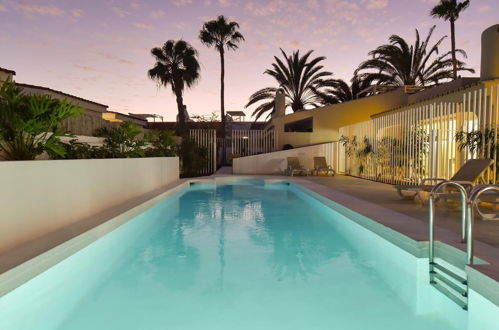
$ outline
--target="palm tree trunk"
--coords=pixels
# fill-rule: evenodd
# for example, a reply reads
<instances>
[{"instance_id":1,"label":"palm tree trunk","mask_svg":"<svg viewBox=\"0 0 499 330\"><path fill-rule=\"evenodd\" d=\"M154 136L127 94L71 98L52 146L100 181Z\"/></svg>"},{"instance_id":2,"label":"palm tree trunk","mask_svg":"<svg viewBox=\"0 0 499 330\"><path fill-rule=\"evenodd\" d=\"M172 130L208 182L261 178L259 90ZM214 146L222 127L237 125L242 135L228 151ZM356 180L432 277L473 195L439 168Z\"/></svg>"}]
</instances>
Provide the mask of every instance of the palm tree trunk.
<instances>
[{"instance_id":1,"label":"palm tree trunk","mask_svg":"<svg viewBox=\"0 0 499 330\"><path fill-rule=\"evenodd\" d=\"M222 164L226 164L226 150L225 145L226 145L225 141L226 137L226 119L225 115L224 98L224 78L225 74L224 59L224 52L223 47L220 51L221 69L221 91L220 95L221 105L220 111L221 110L222 135L224 139L222 154L222 158L221 160Z\"/></svg>"},{"instance_id":2,"label":"palm tree trunk","mask_svg":"<svg viewBox=\"0 0 499 330\"><path fill-rule=\"evenodd\" d=\"M457 79L457 66L455 50L455 24L454 19L452 19L450 20L451 28L451 48L453 67L453 76L454 80Z\"/></svg>"},{"instance_id":3,"label":"palm tree trunk","mask_svg":"<svg viewBox=\"0 0 499 330\"><path fill-rule=\"evenodd\" d=\"M177 106L178 112L178 119L176 127L176 133L178 136L182 136L185 132L185 120L186 120L185 116L183 100L182 91L178 88L175 87L174 89L176 97Z\"/></svg>"}]
</instances>

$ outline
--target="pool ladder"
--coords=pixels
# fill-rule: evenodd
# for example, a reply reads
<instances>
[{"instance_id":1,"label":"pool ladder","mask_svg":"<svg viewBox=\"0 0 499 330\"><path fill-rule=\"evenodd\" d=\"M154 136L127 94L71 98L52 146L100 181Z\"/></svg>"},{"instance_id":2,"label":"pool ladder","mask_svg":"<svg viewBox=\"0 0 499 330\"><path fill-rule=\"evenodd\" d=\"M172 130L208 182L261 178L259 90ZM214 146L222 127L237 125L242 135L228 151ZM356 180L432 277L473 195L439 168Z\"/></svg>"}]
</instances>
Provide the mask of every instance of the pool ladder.
<instances>
[{"instance_id":1,"label":"pool ladder","mask_svg":"<svg viewBox=\"0 0 499 330\"><path fill-rule=\"evenodd\" d=\"M441 263L436 263L435 258L434 227L434 207L435 199L439 197L443 188L450 186L454 187L460 192L461 200L461 242L466 244L466 264L470 265L473 264L473 230L474 208L481 194L487 191L493 191L499 194L499 186L493 185L479 186L472 190L468 199L468 194L465 186L472 184L467 182L445 181L436 185L432 190L430 194L429 205L429 262L430 284L440 291L460 306L466 311L468 307L468 280L466 275L459 274L449 267Z\"/></svg>"}]
</instances>

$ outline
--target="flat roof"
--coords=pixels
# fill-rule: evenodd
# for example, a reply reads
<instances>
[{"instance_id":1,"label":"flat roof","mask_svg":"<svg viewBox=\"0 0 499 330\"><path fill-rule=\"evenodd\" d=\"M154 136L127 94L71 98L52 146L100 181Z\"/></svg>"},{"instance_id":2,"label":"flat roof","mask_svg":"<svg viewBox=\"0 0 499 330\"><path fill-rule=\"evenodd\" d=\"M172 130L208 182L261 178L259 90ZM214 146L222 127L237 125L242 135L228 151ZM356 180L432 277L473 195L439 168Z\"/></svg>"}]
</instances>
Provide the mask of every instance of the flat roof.
<instances>
[{"instance_id":1,"label":"flat roof","mask_svg":"<svg viewBox=\"0 0 499 330\"><path fill-rule=\"evenodd\" d=\"M8 73L14 75L16 75L16 72L12 70L7 69L0 67L0 71Z\"/></svg>"},{"instance_id":2,"label":"flat roof","mask_svg":"<svg viewBox=\"0 0 499 330\"><path fill-rule=\"evenodd\" d=\"M86 99L70 94L60 91L56 90L46 87L34 85L29 84L19 83L16 82L16 85L20 87L33 88L51 92L60 94L69 97L90 103L108 108L108 106L97 102Z\"/></svg>"},{"instance_id":3,"label":"flat roof","mask_svg":"<svg viewBox=\"0 0 499 330\"><path fill-rule=\"evenodd\" d=\"M373 115L370 117L375 118L396 111L408 106L416 104L422 102L428 101L432 99L437 98L464 90L480 83L480 78L470 77L460 77L454 80L444 83L437 85L429 86L424 89L409 95L408 94L408 98L407 103L398 107L389 109L385 111Z\"/></svg>"},{"instance_id":4,"label":"flat roof","mask_svg":"<svg viewBox=\"0 0 499 330\"><path fill-rule=\"evenodd\" d=\"M142 121L145 123L147 123L147 120L143 118L136 116L132 114L125 114L123 113L110 110L109 110L105 112L108 113L112 113L123 116L131 118Z\"/></svg>"},{"instance_id":5,"label":"flat roof","mask_svg":"<svg viewBox=\"0 0 499 330\"><path fill-rule=\"evenodd\" d=\"M214 129L217 131L217 135L220 136L222 135L222 124L220 121L210 122L201 122L189 121L185 123L187 129ZM266 122L249 122L232 122L228 123L228 128L230 129L229 125L236 126L231 129L238 129L262 130L265 128ZM147 128L161 130L174 130L178 122L148 122Z\"/></svg>"},{"instance_id":6,"label":"flat roof","mask_svg":"<svg viewBox=\"0 0 499 330\"><path fill-rule=\"evenodd\" d=\"M246 116L244 112L242 111L227 111L227 115L228 114L232 116Z\"/></svg>"}]
</instances>

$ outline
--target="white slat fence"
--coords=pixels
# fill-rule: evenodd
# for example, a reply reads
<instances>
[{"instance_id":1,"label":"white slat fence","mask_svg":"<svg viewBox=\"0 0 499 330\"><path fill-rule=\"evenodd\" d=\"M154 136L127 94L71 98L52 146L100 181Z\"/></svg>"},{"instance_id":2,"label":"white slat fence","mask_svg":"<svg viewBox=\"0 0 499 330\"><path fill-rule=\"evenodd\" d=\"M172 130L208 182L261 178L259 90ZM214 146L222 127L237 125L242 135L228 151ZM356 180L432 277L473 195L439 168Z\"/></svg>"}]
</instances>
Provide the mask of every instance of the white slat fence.
<instances>
[{"instance_id":1,"label":"white slat fence","mask_svg":"<svg viewBox=\"0 0 499 330\"><path fill-rule=\"evenodd\" d=\"M463 103L436 103L417 106L404 110L381 115L371 120L340 128L343 138L345 157L344 164L345 172L360 177L393 184L407 183L416 184L426 177L450 178L467 160L477 158L491 158L498 162L497 144L499 84L463 93ZM474 148L459 148L461 143L455 140L458 131L474 138ZM482 183L498 183L497 174L497 166L487 170L482 179Z\"/></svg>"},{"instance_id":2,"label":"white slat fence","mask_svg":"<svg viewBox=\"0 0 499 330\"><path fill-rule=\"evenodd\" d=\"M199 145L207 149L207 157L205 165L200 169L199 175L210 175L216 172L217 168L217 148L216 129L191 129L189 132L189 136Z\"/></svg>"},{"instance_id":3,"label":"white slat fence","mask_svg":"<svg viewBox=\"0 0 499 330\"><path fill-rule=\"evenodd\" d=\"M233 130L231 137L231 153L240 157L248 156L272 152L277 150L276 140L274 130Z\"/></svg>"}]
</instances>

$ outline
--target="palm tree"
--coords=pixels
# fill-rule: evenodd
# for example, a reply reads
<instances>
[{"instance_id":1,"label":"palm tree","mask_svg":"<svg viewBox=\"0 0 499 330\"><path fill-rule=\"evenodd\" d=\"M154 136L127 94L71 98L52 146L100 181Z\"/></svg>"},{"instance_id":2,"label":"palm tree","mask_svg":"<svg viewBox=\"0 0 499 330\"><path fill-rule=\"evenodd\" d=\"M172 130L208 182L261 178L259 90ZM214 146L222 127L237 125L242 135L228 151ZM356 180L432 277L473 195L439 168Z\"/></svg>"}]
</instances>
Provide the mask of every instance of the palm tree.
<instances>
[{"instance_id":1,"label":"palm tree","mask_svg":"<svg viewBox=\"0 0 499 330\"><path fill-rule=\"evenodd\" d=\"M424 41L420 39L419 31L416 28L416 40L414 44L410 45L401 37L397 35L390 36L389 43L378 47L368 53L374 58L362 62L355 73L362 79L368 79L379 85L392 85L401 86L408 85L425 86L439 83L443 80L452 79L453 75L453 61L449 58L450 52L440 55L438 48L446 36L441 38L434 44L430 46L430 39L435 28L433 25ZM474 70L469 68L464 68L465 63L456 59L457 70L474 72ZM455 50L466 57L466 53L460 49Z\"/></svg>"},{"instance_id":2,"label":"palm tree","mask_svg":"<svg viewBox=\"0 0 499 330\"><path fill-rule=\"evenodd\" d=\"M222 15L219 15L216 20L212 20L204 23L202 30L200 31L199 38L203 44L209 47L213 47L220 53L221 69L221 88L220 92L222 129L225 137L225 124L226 120L225 116L224 99L224 92L225 88L224 84L225 68L225 49L230 50L234 50L238 49L238 43L245 40L242 34L236 30L240 27L237 22L230 21Z\"/></svg>"},{"instance_id":3,"label":"palm tree","mask_svg":"<svg viewBox=\"0 0 499 330\"><path fill-rule=\"evenodd\" d=\"M170 85L176 97L178 112L177 134L182 134L185 126L186 115L185 107L183 103L183 91L186 86L190 88L196 83L200 76L200 66L198 60L198 53L189 43L183 40L169 40L161 47L156 47L151 50L151 54L155 58L156 62L153 68L148 71L148 75L151 79L156 81L160 85L166 86Z\"/></svg>"},{"instance_id":4,"label":"palm tree","mask_svg":"<svg viewBox=\"0 0 499 330\"><path fill-rule=\"evenodd\" d=\"M460 13L466 9L469 5L471 1L467 0L460 2L456 1L458 0L440 0L440 3L438 4L431 10L430 15L437 18L442 18L446 21L449 21L451 26L451 47L453 66L453 78L456 79L457 77L457 69L458 65L456 60L455 37L455 22L459 17Z\"/></svg>"},{"instance_id":5,"label":"palm tree","mask_svg":"<svg viewBox=\"0 0 499 330\"><path fill-rule=\"evenodd\" d=\"M264 73L273 77L278 84L278 87L267 87L260 90L251 95L248 102L245 107L248 107L259 102L265 101L256 107L252 114L257 121L262 115L268 113L267 119L274 110L274 100L276 92L280 87L284 92L286 102L286 106L291 108L293 112L301 111L306 109L306 107L317 107L323 104L321 96L319 94L323 89L334 86L331 78L333 73L327 71L323 71L323 66L319 63L326 59L323 55L309 60L312 50L300 57L299 50L288 56L281 48L284 61L276 56L274 57L275 61L272 65L272 69L267 69Z\"/></svg>"},{"instance_id":6,"label":"palm tree","mask_svg":"<svg viewBox=\"0 0 499 330\"><path fill-rule=\"evenodd\" d=\"M361 79L359 76L356 75L350 80L350 84L341 79L332 79L331 82L333 86L332 88L328 88L323 91L317 93L322 99L324 104L333 104L345 102L361 98L370 95L370 92L365 90L372 85L372 81L369 79Z\"/></svg>"}]
</instances>

